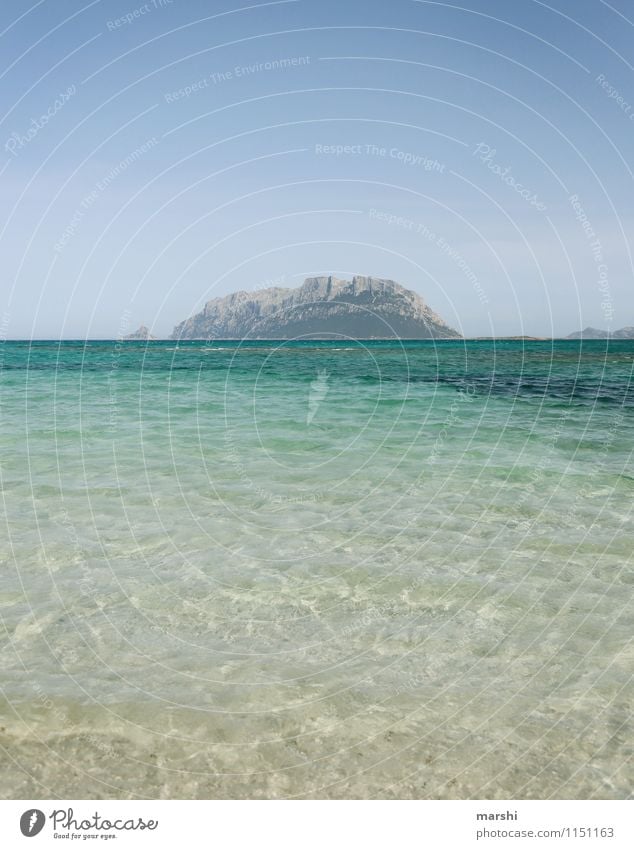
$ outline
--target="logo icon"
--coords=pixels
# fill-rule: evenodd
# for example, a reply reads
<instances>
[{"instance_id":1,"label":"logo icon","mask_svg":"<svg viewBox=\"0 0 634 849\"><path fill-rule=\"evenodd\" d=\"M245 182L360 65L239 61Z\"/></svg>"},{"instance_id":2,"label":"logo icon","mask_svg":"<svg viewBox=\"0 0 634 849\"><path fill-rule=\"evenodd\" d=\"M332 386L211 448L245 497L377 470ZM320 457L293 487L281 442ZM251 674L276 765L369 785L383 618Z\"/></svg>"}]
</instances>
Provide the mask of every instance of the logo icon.
<instances>
[{"instance_id":1,"label":"logo icon","mask_svg":"<svg viewBox=\"0 0 634 849\"><path fill-rule=\"evenodd\" d=\"M307 425L310 425L318 410L320 405L327 395L329 390L328 384L329 372L325 369L320 369L317 373L316 379L312 381L310 385L308 405L308 411L306 421Z\"/></svg>"},{"instance_id":2,"label":"logo icon","mask_svg":"<svg viewBox=\"0 0 634 849\"><path fill-rule=\"evenodd\" d=\"M32 837L38 834L44 826L46 817L40 809L29 809L23 813L20 819L20 828L23 835L27 837Z\"/></svg>"}]
</instances>

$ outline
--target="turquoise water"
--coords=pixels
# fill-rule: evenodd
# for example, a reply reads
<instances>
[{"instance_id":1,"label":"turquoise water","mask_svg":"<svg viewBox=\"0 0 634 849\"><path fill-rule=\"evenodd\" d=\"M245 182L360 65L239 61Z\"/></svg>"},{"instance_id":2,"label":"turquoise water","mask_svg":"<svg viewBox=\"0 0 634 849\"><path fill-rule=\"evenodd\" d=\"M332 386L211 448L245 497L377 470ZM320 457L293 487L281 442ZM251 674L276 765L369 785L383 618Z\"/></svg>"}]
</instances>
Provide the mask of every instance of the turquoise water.
<instances>
[{"instance_id":1,"label":"turquoise water","mask_svg":"<svg viewBox=\"0 0 634 849\"><path fill-rule=\"evenodd\" d=\"M0 703L0 794L16 798L68 797L625 798L632 788L632 537L634 409L634 342L342 342L317 343L1 343L0 348L0 481L6 518L1 526L2 699Z\"/></svg>"}]
</instances>

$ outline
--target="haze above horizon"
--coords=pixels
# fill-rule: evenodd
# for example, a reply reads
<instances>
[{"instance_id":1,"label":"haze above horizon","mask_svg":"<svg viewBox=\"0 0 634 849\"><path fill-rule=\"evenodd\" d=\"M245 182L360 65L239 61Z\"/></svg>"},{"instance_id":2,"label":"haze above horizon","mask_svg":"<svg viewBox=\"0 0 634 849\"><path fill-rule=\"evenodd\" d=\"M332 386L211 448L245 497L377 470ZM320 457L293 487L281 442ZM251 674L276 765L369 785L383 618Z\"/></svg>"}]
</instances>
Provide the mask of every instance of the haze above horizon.
<instances>
[{"instance_id":1,"label":"haze above horizon","mask_svg":"<svg viewBox=\"0 0 634 849\"><path fill-rule=\"evenodd\" d=\"M415 291L463 337L527 335L560 338L588 326L614 330L634 323L631 188L631 141L634 124L634 98L629 97L633 23L625 2L571 2L508 4L493 0L452 4L405 0L396 3L278 0L239 7L223 2L152 0L32 5L21 0L0 10L4 104L0 142L2 297L0 301L0 339L114 339L145 324L161 338L213 297L276 286L297 288L306 277L327 273L346 278L358 273L394 280Z\"/></svg>"}]
</instances>

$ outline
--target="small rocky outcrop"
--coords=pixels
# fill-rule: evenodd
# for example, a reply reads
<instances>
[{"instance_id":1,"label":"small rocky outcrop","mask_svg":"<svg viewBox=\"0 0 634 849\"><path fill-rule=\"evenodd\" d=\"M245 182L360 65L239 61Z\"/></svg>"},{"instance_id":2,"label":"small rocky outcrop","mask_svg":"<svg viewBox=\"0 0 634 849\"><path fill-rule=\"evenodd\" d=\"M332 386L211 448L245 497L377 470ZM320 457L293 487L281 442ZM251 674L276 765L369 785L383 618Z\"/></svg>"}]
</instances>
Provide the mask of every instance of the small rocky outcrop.
<instances>
[{"instance_id":1,"label":"small rocky outcrop","mask_svg":"<svg viewBox=\"0 0 634 849\"><path fill-rule=\"evenodd\" d=\"M123 341L149 341L157 339L152 335L148 327L142 324L136 331L123 337Z\"/></svg>"}]
</instances>

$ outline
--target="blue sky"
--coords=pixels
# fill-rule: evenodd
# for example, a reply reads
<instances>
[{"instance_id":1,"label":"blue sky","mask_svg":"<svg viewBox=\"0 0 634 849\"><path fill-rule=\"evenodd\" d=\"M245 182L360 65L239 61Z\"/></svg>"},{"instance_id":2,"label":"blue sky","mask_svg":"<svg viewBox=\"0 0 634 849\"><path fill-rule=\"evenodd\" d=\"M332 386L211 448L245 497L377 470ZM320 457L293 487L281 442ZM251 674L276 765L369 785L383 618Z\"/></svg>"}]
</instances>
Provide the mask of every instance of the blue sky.
<instances>
[{"instance_id":1,"label":"blue sky","mask_svg":"<svg viewBox=\"0 0 634 849\"><path fill-rule=\"evenodd\" d=\"M3 3L0 12L0 233L2 338L111 338L145 323L162 336L212 297L240 289L299 285L305 276L324 273L389 277L417 291L451 324L467 335L510 334L563 335L586 325L617 328L634 322L632 181L634 126L634 11L625 0L523 0L519 2L322 2L303 0L259 4L176 0L31 2Z\"/></svg>"}]
</instances>

